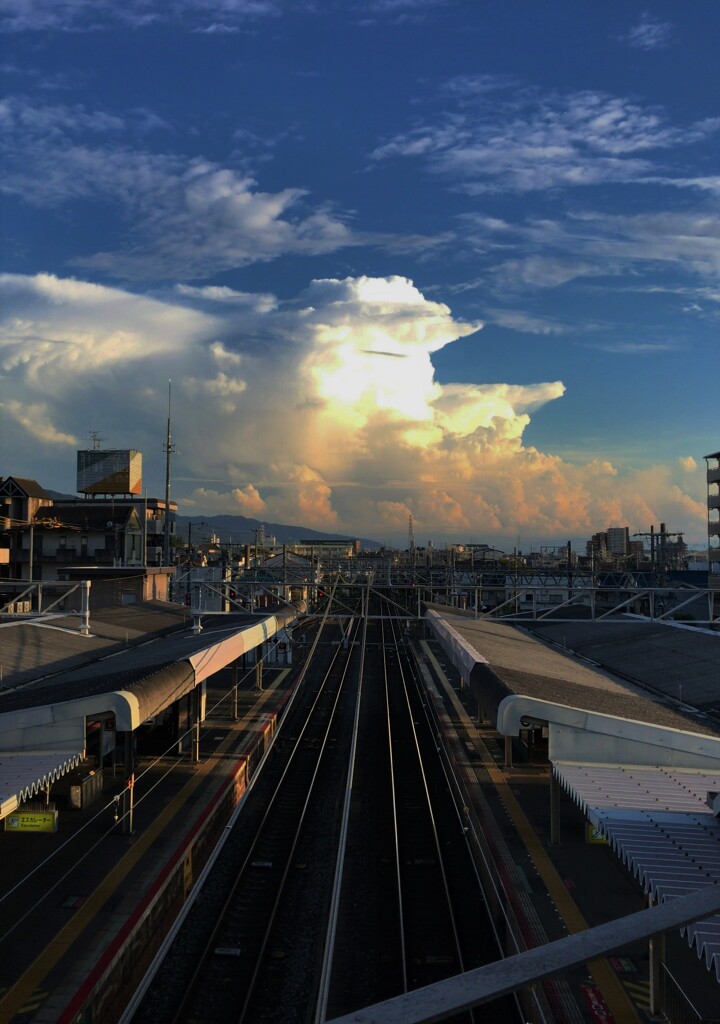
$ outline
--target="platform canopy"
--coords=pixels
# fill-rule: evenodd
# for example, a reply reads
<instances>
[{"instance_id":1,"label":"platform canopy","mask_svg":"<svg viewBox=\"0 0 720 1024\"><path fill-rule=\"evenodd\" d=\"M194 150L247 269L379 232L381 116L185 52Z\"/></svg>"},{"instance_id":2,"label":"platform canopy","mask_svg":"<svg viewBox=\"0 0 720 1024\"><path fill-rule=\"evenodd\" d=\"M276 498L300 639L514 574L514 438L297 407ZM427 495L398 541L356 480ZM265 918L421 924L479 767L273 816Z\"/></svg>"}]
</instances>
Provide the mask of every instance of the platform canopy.
<instances>
[{"instance_id":1,"label":"platform canopy","mask_svg":"<svg viewBox=\"0 0 720 1024\"><path fill-rule=\"evenodd\" d=\"M54 751L32 752L0 753L0 819L15 811L21 803L44 791L61 777L78 765L82 759L82 752Z\"/></svg>"},{"instance_id":2,"label":"platform canopy","mask_svg":"<svg viewBox=\"0 0 720 1024\"><path fill-rule=\"evenodd\" d=\"M552 765L554 774L580 806L593 825L608 839L613 849L656 903L690 894L704 887L720 883L720 820L714 815L711 805L720 788L720 772L689 770L661 767L556 762ZM690 944L720 980L720 914L687 927L686 932Z\"/></svg>"},{"instance_id":3,"label":"platform canopy","mask_svg":"<svg viewBox=\"0 0 720 1024\"><path fill-rule=\"evenodd\" d=\"M440 643L501 735L518 736L522 729L541 726L546 732L552 771L655 902L662 903L720 884L720 730L713 718L677 701L673 706L664 694L645 690L600 668L545 646L525 632L504 624L478 621L449 610L443 615L430 611L426 619ZM689 942L720 982L720 918L720 914L685 928ZM667 626L668 636L698 646L702 660L708 638ZM650 661L655 638L647 648L636 636L633 657ZM692 690L692 671L687 669L685 692ZM711 656L716 656L718 638L713 636ZM654 670L662 677L662 664Z\"/></svg>"}]
</instances>

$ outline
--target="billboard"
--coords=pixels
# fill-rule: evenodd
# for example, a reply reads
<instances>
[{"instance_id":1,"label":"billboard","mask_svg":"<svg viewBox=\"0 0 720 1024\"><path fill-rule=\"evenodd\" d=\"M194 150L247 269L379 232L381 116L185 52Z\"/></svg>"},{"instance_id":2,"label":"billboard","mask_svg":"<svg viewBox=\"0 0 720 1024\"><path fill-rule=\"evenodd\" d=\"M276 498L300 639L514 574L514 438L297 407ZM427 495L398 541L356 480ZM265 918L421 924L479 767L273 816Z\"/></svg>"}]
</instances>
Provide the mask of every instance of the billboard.
<instances>
[{"instance_id":1,"label":"billboard","mask_svg":"<svg viewBox=\"0 0 720 1024\"><path fill-rule=\"evenodd\" d=\"M94 494L142 494L142 453L136 450L94 450L82 450L77 452L77 489L79 493Z\"/></svg>"}]
</instances>

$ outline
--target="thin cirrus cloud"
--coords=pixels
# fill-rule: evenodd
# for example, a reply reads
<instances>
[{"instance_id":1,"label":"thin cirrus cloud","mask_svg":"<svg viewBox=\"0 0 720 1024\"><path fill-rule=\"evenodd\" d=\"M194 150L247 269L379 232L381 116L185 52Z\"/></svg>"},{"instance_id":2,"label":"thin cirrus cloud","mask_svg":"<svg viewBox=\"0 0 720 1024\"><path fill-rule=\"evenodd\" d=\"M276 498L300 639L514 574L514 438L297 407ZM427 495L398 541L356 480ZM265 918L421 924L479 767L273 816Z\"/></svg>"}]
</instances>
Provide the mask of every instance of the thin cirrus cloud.
<instances>
[{"instance_id":1,"label":"thin cirrus cloud","mask_svg":"<svg viewBox=\"0 0 720 1024\"><path fill-rule=\"evenodd\" d=\"M674 25L668 22L658 20L645 11L641 17L639 23L629 30L626 36L621 38L631 47L648 51L662 49L669 45Z\"/></svg>"},{"instance_id":2,"label":"thin cirrus cloud","mask_svg":"<svg viewBox=\"0 0 720 1024\"><path fill-rule=\"evenodd\" d=\"M175 287L176 294L189 299L212 304L218 303L231 306L248 307L260 312L268 312L277 308L278 304L277 297L269 293L252 293L240 291L226 286L190 286L178 283Z\"/></svg>"},{"instance_id":3,"label":"thin cirrus cloud","mask_svg":"<svg viewBox=\"0 0 720 1024\"><path fill-rule=\"evenodd\" d=\"M492 266L484 278L475 284L479 287L492 280L501 292L515 292L520 288L545 289L558 287L578 279L618 278L629 270L636 274L651 267L655 274L672 273L697 282L700 288L717 282L720 271L720 230L716 216L709 210L662 210L639 214L611 213L588 209L560 217L531 218L511 226L502 221L498 227L486 218L465 217L463 223L466 239L480 249L500 233L502 250L493 252ZM460 289L473 286L471 282Z\"/></svg>"},{"instance_id":4,"label":"thin cirrus cloud","mask_svg":"<svg viewBox=\"0 0 720 1024\"><path fill-rule=\"evenodd\" d=\"M260 191L254 178L197 158L177 173L153 175L143 196L134 202L129 196L124 200L126 208L135 206L136 226L122 250L100 252L76 261L79 265L109 272L121 277L201 277L224 270L274 259L283 254L320 255L354 243L351 231L331 209L321 206L309 211L302 208L306 190L289 187L274 193Z\"/></svg>"},{"instance_id":5,"label":"thin cirrus cloud","mask_svg":"<svg viewBox=\"0 0 720 1024\"><path fill-rule=\"evenodd\" d=\"M660 352L679 351L684 350L684 345L676 341L641 342L635 341L621 341L614 342L604 342L596 343L592 347L614 354L631 355L646 355Z\"/></svg>"},{"instance_id":6,"label":"thin cirrus cloud","mask_svg":"<svg viewBox=\"0 0 720 1024\"><path fill-rule=\"evenodd\" d=\"M234 30L238 27L262 18L278 16L282 5L274 0L173 0L172 4L157 0L133 0L120 4L110 0L4 0L0 9L0 28L9 32L57 31L76 32L108 30L120 23L138 29L164 23L183 26L193 30L198 28L210 31Z\"/></svg>"},{"instance_id":7,"label":"thin cirrus cloud","mask_svg":"<svg viewBox=\"0 0 720 1024\"><path fill-rule=\"evenodd\" d=\"M522 437L536 411L564 395L562 382L445 384L436 378L431 355L461 339L483 348L481 325L456 319L444 303L429 300L410 280L399 276L316 280L290 302L229 302L223 290L187 288L168 301L51 275L1 275L0 370L12 399L0 405L4 436L29 473L38 459L37 429L67 457L67 470L45 486L59 486L72 474L73 448L93 428L144 451L150 488L162 477L159 439L164 418L168 369L172 366L173 394L183 410L175 434L180 449L176 495L190 514L239 513L276 521L310 521L322 528L381 538L402 532L411 510L419 530L438 537L470 530L510 536L518 531L583 532L614 518L639 523L680 513L701 523L705 511L687 492L694 479L687 464L624 474L606 460L574 464L525 444Z\"/></svg>"},{"instance_id":8,"label":"thin cirrus cloud","mask_svg":"<svg viewBox=\"0 0 720 1024\"><path fill-rule=\"evenodd\" d=\"M456 111L446 111L435 121L422 123L378 146L370 156L376 162L400 157L422 159L430 172L445 175L470 195L498 192L528 192L556 188L569 188L635 181L653 172L652 153L702 141L720 129L720 118L703 119L684 128L670 124L661 111L606 93L587 91L564 95L543 95L532 89L511 89L512 83L499 79L495 88L485 75L478 84L468 77L450 83L445 94L456 103Z\"/></svg>"},{"instance_id":9,"label":"thin cirrus cloud","mask_svg":"<svg viewBox=\"0 0 720 1024\"><path fill-rule=\"evenodd\" d=\"M566 333L569 329L567 325L553 319L531 314L522 310L500 309L488 309L487 316L490 321L498 326L524 333L543 335L557 335Z\"/></svg>"},{"instance_id":10,"label":"thin cirrus cloud","mask_svg":"<svg viewBox=\"0 0 720 1024\"><path fill-rule=\"evenodd\" d=\"M191 158L128 147L123 141L129 131L155 127L142 111L125 119L83 107L37 106L23 97L12 97L0 105L0 122L7 140L6 170L1 189L36 206L56 207L75 201L93 200L118 205L131 224L124 242L116 249L76 257L73 264L130 279L200 277L287 254L318 255L357 243L346 223L328 204L309 205L306 189L291 187L265 193L251 175L198 157Z\"/></svg>"}]
</instances>

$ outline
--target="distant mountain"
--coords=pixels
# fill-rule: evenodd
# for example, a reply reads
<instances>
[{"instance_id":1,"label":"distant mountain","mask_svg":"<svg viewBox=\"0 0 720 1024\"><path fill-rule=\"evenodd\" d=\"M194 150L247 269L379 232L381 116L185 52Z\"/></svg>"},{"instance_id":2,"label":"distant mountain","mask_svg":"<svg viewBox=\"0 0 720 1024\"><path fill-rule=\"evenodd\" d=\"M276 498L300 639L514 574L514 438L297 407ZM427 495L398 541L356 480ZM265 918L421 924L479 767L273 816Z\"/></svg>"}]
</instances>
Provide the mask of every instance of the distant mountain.
<instances>
[{"instance_id":1,"label":"distant mountain","mask_svg":"<svg viewBox=\"0 0 720 1024\"><path fill-rule=\"evenodd\" d=\"M70 494L53 490L46 488L44 488L49 497L55 500L78 500L79 495L75 494Z\"/></svg>"},{"instance_id":2,"label":"distant mountain","mask_svg":"<svg viewBox=\"0 0 720 1024\"><path fill-rule=\"evenodd\" d=\"M188 523L193 522L193 532L198 540L213 533L219 536L222 542L241 544L254 543L255 531L264 527L266 537L275 537L278 542L289 544L303 540L315 540L319 542L331 540L353 540L358 539L349 534L326 533L304 527L265 522L239 515L228 515L206 516L200 514L193 516L176 515L177 533L186 539ZM47 494L54 500L81 500L82 496L46 489ZM374 540L359 538L362 548L376 550L384 545ZM204 521L208 525L204 527L195 526ZM142 502L142 498L136 497L137 502Z\"/></svg>"},{"instance_id":3,"label":"distant mountain","mask_svg":"<svg viewBox=\"0 0 720 1024\"><path fill-rule=\"evenodd\" d=\"M264 528L266 538L274 537L278 543L295 543L305 540L311 540L320 542L334 540L353 540L358 539L349 534L326 533L300 526L265 522L239 515L193 516L176 515L177 534L187 539L188 524L192 522L192 534L199 539L212 533L216 534L223 543L244 544L253 544L255 539L255 531ZM379 542L359 537L362 548L376 549L382 546ZM207 526L199 526L203 521Z\"/></svg>"}]
</instances>

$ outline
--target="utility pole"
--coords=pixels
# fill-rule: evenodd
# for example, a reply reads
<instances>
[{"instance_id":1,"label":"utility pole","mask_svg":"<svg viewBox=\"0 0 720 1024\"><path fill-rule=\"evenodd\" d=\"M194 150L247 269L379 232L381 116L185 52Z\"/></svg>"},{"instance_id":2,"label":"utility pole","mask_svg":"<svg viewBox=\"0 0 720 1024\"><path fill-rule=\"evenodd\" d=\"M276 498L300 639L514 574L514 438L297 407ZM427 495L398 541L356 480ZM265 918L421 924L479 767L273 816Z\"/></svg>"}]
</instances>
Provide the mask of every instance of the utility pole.
<instances>
[{"instance_id":1,"label":"utility pole","mask_svg":"<svg viewBox=\"0 0 720 1024\"><path fill-rule=\"evenodd\" d=\"M175 451L175 446L171 440L171 379L168 382L168 409L166 442L163 446L166 454L165 508L164 532L163 545L163 562L166 566L170 564L170 474L171 456Z\"/></svg>"}]
</instances>

